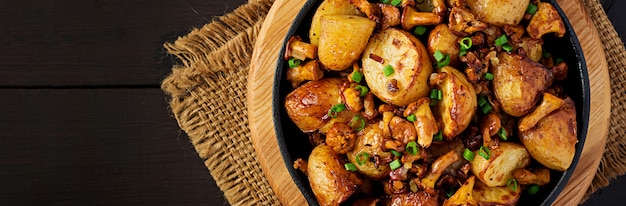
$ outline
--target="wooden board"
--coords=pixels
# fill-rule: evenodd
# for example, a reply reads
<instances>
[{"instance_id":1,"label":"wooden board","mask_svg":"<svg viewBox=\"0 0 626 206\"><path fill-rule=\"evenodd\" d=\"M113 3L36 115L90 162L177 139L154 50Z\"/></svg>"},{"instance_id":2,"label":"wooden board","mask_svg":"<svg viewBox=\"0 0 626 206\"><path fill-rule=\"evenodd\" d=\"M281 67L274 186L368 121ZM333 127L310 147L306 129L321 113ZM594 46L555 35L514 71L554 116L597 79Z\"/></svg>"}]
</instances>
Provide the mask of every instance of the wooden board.
<instances>
[{"instance_id":1,"label":"wooden board","mask_svg":"<svg viewBox=\"0 0 626 206\"><path fill-rule=\"evenodd\" d=\"M276 0L267 17L259 34L252 57L248 87L248 105L249 121L253 144L264 172L274 191L284 205L305 205L306 201L292 180L281 157L274 130L271 107L273 78L279 51L283 40L292 22L304 4L305 0ZM587 11L579 0L557 0L572 24L581 44L587 63L591 88L591 106L589 127L584 149L575 171L565 188L553 205L577 205L583 197L595 174L604 149L609 122L610 110L610 82L608 76L608 71L602 44Z\"/></svg>"}]
</instances>

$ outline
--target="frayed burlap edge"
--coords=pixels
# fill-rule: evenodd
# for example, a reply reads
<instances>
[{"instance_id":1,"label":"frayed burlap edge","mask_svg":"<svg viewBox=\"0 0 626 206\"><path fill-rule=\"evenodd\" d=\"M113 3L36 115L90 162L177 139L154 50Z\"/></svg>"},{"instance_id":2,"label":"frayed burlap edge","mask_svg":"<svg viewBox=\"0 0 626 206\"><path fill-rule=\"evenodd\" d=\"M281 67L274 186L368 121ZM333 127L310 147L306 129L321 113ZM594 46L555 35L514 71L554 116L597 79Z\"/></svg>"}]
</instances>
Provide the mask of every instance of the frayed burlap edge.
<instances>
[{"instance_id":1,"label":"frayed burlap edge","mask_svg":"<svg viewBox=\"0 0 626 206\"><path fill-rule=\"evenodd\" d=\"M599 0L583 0L600 35L600 38L603 43L609 69L609 75L611 78L611 98L612 104L611 109L610 124L606 147L598 169L591 185L587 192L583 201L587 199L591 194L599 189L608 185L610 180L614 179L618 176L625 174L626 170L626 88L624 84L626 81L626 53L624 45L607 16Z\"/></svg>"},{"instance_id":2,"label":"frayed burlap edge","mask_svg":"<svg viewBox=\"0 0 626 206\"><path fill-rule=\"evenodd\" d=\"M252 145L248 127L246 99L248 69L255 41L263 21L273 1L269 0L256 0L240 7L233 12L219 18L199 29L195 29L186 36L180 38L173 43L165 43L164 47L181 61L180 65L174 66L172 74L162 82L162 89L171 96L170 107L179 125L188 135L197 152L216 181L217 186L223 191L226 198L231 205L279 205L280 203L263 174Z\"/></svg>"},{"instance_id":3,"label":"frayed burlap edge","mask_svg":"<svg viewBox=\"0 0 626 206\"><path fill-rule=\"evenodd\" d=\"M172 43L165 43L164 47L181 61L180 65L174 66L172 74L163 81L162 89L171 96L170 107L180 126L189 136L192 143L231 205L276 205L280 204L264 176L258 163L251 143L247 120L246 93L246 88L249 65L254 43L263 20L274 0L250 0L247 4L207 25L200 29L195 29L185 36ZM626 141L623 137L626 133L626 88L623 84L626 80L626 53L623 43L603 10L599 0L583 0L601 36L608 63L611 80L612 109L609 132L606 148L592 184L588 190L583 202L595 191L608 185L611 180L626 173Z\"/></svg>"}]
</instances>

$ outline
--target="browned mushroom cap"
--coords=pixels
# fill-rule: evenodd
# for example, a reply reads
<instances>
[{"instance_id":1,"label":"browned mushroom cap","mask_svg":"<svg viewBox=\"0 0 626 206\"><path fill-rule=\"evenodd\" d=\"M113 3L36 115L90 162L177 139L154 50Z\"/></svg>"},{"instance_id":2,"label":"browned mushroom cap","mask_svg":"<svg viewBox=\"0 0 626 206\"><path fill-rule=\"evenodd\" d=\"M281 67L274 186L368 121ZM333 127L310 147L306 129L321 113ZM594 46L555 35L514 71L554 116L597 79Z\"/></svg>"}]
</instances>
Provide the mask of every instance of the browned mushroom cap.
<instances>
[{"instance_id":1,"label":"browned mushroom cap","mask_svg":"<svg viewBox=\"0 0 626 206\"><path fill-rule=\"evenodd\" d=\"M565 27L563 22L557 10L549 3L542 2L538 2L537 6L538 8L537 12L533 16L527 28L526 29L530 37L537 39L539 39L545 34L554 32L557 37L562 37L565 33Z\"/></svg>"},{"instance_id":2,"label":"browned mushroom cap","mask_svg":"<svg viewBox=\"0 0 626 206\"><path fill-rule=\"evenodd\" d=\"M453 7L450 12L449 19L449 24L450 30L459 36L467 36L467 34L471 34L475 32L485 30L489 25L476 19L474 15L471 11L464 9L460 7Z\"/></svg>"},{"instance_id":3,"label":"browned mushroom cap","mask_svg":"<svg viewBox=\"0 0 626 206\"><path fill-rule=\"evenodd\" d=\"M383 30L387 28L395 26L400 24L401 22L401 15L400 11L397 7L387 4L378 4L380 8L382 15L382 20L380 25L380 29Z\"/></svg>"},{"instance_id":4,"label":"browned mushroom cap","mask_svg":"<svg viewBox=\"0 0 626 206\"><path fill-rule=\"evenodd\" d=\"M317 46L307 43L303 42L302 39L298 36L292 36L288 41L286 45L286 50L284 54L284 59L287 60L293 58L301 60L310 59L315 59L317 56Z\"/></svg>"},{"instance_id":5,"label":"browned mushroom cap","mask_svg":"<svg viewBox=\"0 0 626 206\"><path fill-rule=\"evenodd\" d=\"M304 64L294 68L289 68L287 71L287 75L286 79L291 82L293 88L295 88L305 81L318 80L322 78L324 73L320 68L317 60L311 60Z\"/></svg>"},{"instance_id":6,"label":"browned mushroom cap","mask_svg":"<svg viewBox=\"0 0 626 206\"><path fill-rule=\"evenodd\" d=\"M370 3L366 0L350 0L350 3L356 7L357 8L363 13L371 20L377 23L377 24L381 22L382 18L381 15L381 11L379 7L375 5Z\"/></svg>"},{"instance_id":7,"label":"browned mushroom cap","mask_svg":"<svg viewBox=\"0 0 626 206\"><path fill-rule=\"evenodd\" d=\"M513 171L513 176L519 184L525 185L529 185L536 184L540 186L542 186L550 182L550 171L549 169L545 167L541 167L532 171L523 168L517 169Z\"/></svg>"},{"instance_id":8,"label":"browned mushroom cap","mask_svg":"<svg viewBox=\"0 0 626 206\"><path fill-rule=\"evenodd\" d=\"M414 8L410 6L403 7L403 9L401 21L401 25L405 30L409 30L416 26L436 25L442 22L443 18L439 15L431 12L419 12Z\"/></svg>"}]
</instances>

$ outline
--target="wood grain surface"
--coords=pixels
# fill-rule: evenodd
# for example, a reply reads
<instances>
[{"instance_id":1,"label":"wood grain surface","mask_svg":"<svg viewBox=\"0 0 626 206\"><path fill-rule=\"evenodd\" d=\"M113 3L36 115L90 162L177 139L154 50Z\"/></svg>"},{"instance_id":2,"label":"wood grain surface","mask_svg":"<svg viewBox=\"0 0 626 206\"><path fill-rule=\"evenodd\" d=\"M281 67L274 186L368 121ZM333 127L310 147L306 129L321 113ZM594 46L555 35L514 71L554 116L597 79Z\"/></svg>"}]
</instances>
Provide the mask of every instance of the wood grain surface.
<instances>
[{"instance_id":1,"label":"wood grain surface","mask_svg":"<svg viewBox=\"0 0 626 206\"><path fill-rule=\"evenodd\" d=\"M249 79L248 95L249 117L253 143L265 174L279 198L285 205L302 205L307 203L304 197L293 182L281 157L273 126L271 104L273 78L279 51L287 31L293 20L305 2L304 0L297 1L277 0L269 13L257 40L252 59L252 64ZM557 0L559 4L573 25L581 44L587 63L591 87L591 106L589 127L584 149L575 171L563 191L553 205L575 205L579 203L592 180L599 163L605 145L610 109L610 89L607 66L602 45L590 19L582 4L579 0Z\"/></svg>"}]
</instances>

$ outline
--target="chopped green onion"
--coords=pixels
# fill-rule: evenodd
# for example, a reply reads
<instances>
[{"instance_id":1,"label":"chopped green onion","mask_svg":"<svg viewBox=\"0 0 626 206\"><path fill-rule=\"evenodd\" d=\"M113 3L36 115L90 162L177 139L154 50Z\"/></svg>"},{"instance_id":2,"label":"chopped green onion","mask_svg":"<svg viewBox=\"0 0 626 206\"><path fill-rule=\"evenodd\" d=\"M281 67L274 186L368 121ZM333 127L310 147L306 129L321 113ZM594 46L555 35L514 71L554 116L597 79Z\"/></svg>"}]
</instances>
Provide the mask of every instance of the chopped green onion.
<instances>
[{"instance_id":1,"label":"chopped green onion","mask_svg":"<svg viewBox=\"0 0 626 206\"><path fill-rule=\"evenodd\" d=\"M417 144L415 141L410 141L412 142L407 143L405 150L411 155L416 155L418 151Z\"/></svg>"},{"instance_id":2,"label":"chopped green onion","mask_svg":"<svg viewBox=\"0 0 626 206\"><path fill-rule=\"evenodd\" d=\"M556 63L554 64L559 64L564 61L563 58L556 58Z\"/></svg>"},{"instance_id":3,"label":"chopped green onion","mask_svg":"<svg viewBox=\"0 0 626 206\"><path fill-rule=\"evenodd\" d=\"M348 171L357 171L357 167L353 164L351 163L348 163L344 164L345 169Z\"/></svg>"},{"instance_id":4,"label":"chopped green onion","mask_svg":"<svg viewBox=\"0 0 626 206\"><path fill-rule=\"evenodd\" d=\"M351 78L354 82L359 83L362 81L363 75L361 72L357 71L355 71L351 76Z\"/></svg>"},{"instance_id":5,"label":"chopped green onion","mask_svg":"<svg viewBox=\"0 0 626 206\"><path fill-rule=\"evenodd\" d=\"M532 185L528 190L528 192L530 195L534 195L538 193L540 189L541 188L537 185L536 184Z\"/></svg>"},{"instance_id":6,"label":"chopped green onion","mask_svg":"<svg viewBox=\"0 0 626 206\"><path fill-rule=\"evenodd\" d=\"M399 152L395 150L390 150L391 153L395 156L402 156L402 153Z\"/></svg>"},{"instance_id":7,"label":"chopped green onion","mask_svg":"<svg viewBox=\"0 0 626 206\"><path fill-rule=\"evenodd\" d=\"M363 130L364 129L366 124L364 119L363 118L363 117L357 115L355 116L354 116L350 123L350 125L354 130L359 131ZM355 125L358 120L359 122L359 124L357 125Z\"/></svg>"},{"instance_id":8,"label":"chopped green onion","mask_svg":"<svg viewBox=\"0 0 626 206\"><path fill-rule=\"evenodd\" d=\"M411 122L415 122L416 120L416 115L414 114L410 114L412 115L407 116L407 120Z\"/></svg>"},{"instance_id":9,"label":"chopped green onion","mask_svg":"<svg viewBox=\"0 0 626 206\"><path fill-rule=\"evenodd\" d=\"M506 141L507 139L508 141L508 136L507 132L504 127L501 127L497 134L499 135L501 139Z\"/></svg>"},{"instance_id":10,"label":"chopped green onion","mask_svg":"<svg viewBox=\"0 0 626 206\"><path fill-rule=\"evenodd\" d=\"M512 51L513 50L512 46L507 43L507 44L502 45L502 49L508 52Z\"/></svg>"},{"instance_id":11,"label":"chopped green onion","mask_svg":"<svg viewBox=\"0 0 626 206\"><path fill-rule=\"evenodd\" d=\"M438 96L437 91L439 89L431 89L430 98L433 99L437 99Z\"/></svg>"},{"instance_id":12,"label":"chopped green onion","mask_svg":"<svg viewBox=\"0 0 626 206\"><path fill-rule=\"evenodd\" d=\"M489 81L493 80L494 76L494 75L488 72L484 75L484 79L485 79Z\"/></svg>"},{"instance_id":13,"label":"chopped green onion","mask_svg":"<svg viewBox=\"0 0 626 206\"><path fill-rule=\"evenodd\" d=\"M442 90L437 90L437 100L442 100L443 96Z\"/></svg>"},{"instance_id":14,"label":"chopped green onion","mask_svg":"<svg viewBox=\"0 0 626 206\"><path fill-rule=\"evenodd\" d=\"M384 4L388 4L390 0L381 0L380 2Z\"/></svg>"},{"instance_id":15,"label":"chopped green onion","mask_svg":"<svg viewBox=\"0 0 626 206\"><path fill-rule=\"evenodd\" d=\"M507 43L508 43L508 40L506 34L504 34L502 35L495 40L495 45L498 46L502 46Z\"/></svg>"},{"instance_id":16,"label":"chopped green onion","mask_svg":"<svg viewBox=\"0 0 626 206\"><path fill-rule=\"evenodd\" d=\"M480 96L478 100L478 103L480 107L483 107L484 105L488 104L488 101L482 96Z\"/></svg>"},{"instance_id":17,"label":"chopped green onion","mask_svg":"<svg viewBox=\"0 0 626 206\"><path fill-rule=\"evenodd\" d=\"M475 157L475 153L470 150L467 148L466 147L463 153L463 157L468 161L473 161L474 157Z\"/></svg>"},{"instance_id":18,"label":"chopped green onion","mask_svg":"<svg viewBox=\"0 0 626 206\"><path fill-rule=\"evenodd\" d=\"M394 6L399 6L402 1L403 0L391 0L391 5Z\"/></svg>"},{"instance_id":19,"label":"chopped green onion","mask_svg":"<svg viewBox=\"0 0 626 206\"><path fill-rule=\"evenodd\" d=\"M458 189L452 188L451 187L450 191L446 192L447 199L448 198L449 198L455 194L457 190Z\"/></svg>"},{"instance_id":20,"label":"chopped green onion","mask_svg":"<svg viewBox=\"0 0 626 206\"><path fill-rule=\"evenodd\" d=\"M390 163L389 164L390 168L393 170L400 168L402 166L401 162L397 159L395 160Z\"/></svg>"},{"instance_id":21,"label":"chopped green onion","mask_svg":"<svg viewBox=\"0 0 626 206\"><path fill-rule=\"evenodd\" d=\"M479 149L479 150L478 154L482 157L487 160L489 160L489 159L491 155L491 153L488 147L484 146L481 146Z\"/></svg>"},{"instance_id":22,"label":"chopped green onion","mask_svg":"<svg viewBox=\"0 0 626 206\"><path fill-rule=\"evenodd\" d=\"M515 192L516 192L518 187L518 183L517 183L516 179L512 178L513 179L509 179L507 182L507 186L513 190Z\"/></svg>"},{"instance_id":23,"label":"chopped green onion","mask_svg":"<svg viewBox=\"0 0 626 206\"><path fill-rule=\"evenodd\" d=\"M434 59L435 57L436 62L441 62L445 57L443 53L439 50L436 50L434 54L433 55Z\"/></svg>"},{"instance_id":24,"label":"chopped green onion","mask_svg":"<svg viewBox=\"0 0 626 206\"><path fill-rule=\"evenodd\" d=\"M433 141L441 141L443 140L442 133L440 130L438 133L433 136Z\"/></svg>"},{"instance_id":25,"label":"chopped green onion","mask_svg":"<svg viewBox=\"0 0 626 206\"><path fill-rule=\"evenodd\" d=\"M366 96L369 91L368 87L367 86L357 85L355 88L355 89L360 91L360 92L359 96L362 97Z\"/></svg>"},{"instance_id":26,"label":"chopped green onion","mask_svg":"<svg viewBox=\"0 0 626 206\"><path fill-rule=\"evenodd\" d=\"M429 106L433 106L437 105L438 101L435 99L431 99L431 101L429 105Z\"/></svg>"},{"instance_id":27,"label":"chopped green onion","mask_svg":"<svg viewBox=\"0 0 626 206\"><path fill-rule=\"evenodd\" d=\"M414 35L419 36L423 35L426 32L427 28L423 26L416 26L413 32Z\"/></svg>"},{"instance_id":28,"label":"chopped green onion","mask_svg":"<svg viewBox=\"0 0 626 206\"><path fill-rule=\"evenodd\" d=\"M468 51L462 50L461 50L459 54L459 56L465 56L467 52Z\"/></svg>"},{"instance_id":29,"label":"chopped green onion","mask_svg":"<svg viewBox=\"0 0 626 206\"><path fill-rule=\"evenodd\" d=\"M444 60L440 62L437 62L437 68L441 68L449 65L449 64L451 60L449 55L445 55Z\"/></svg>"},{"instance_id":30,"label":"chopped green onion","mask_svg":"<svg viewBox=\"0 0 626 206\"><path fill-rule=\"evenodd\" d=\"M292 58L288 60L289 67L291 68L295 68L299 66L300 66L301 62L301 60L300 59Z\"/></svg>"},{"instance_id":31,"label":"chopped green onion","mask_svg":"<svg viewBox=\"0 0 626 206\"><path fill-rule=\"evenodd\" d=\"M366 152L361 152L356 155L356 160L357 164L361 166L362 165L366 163L369 159L369 154Z\"/></svg>"},{"instance_id":32,"label":"chopped green onion","mask_svg":"<svg viewBox=\"0 0 626 206\"><path fill-rule=\"evenodd\" d=\"M387 77L394 73L394 70L392 66L390 65L386 65L383 69L383 74Z\"/></svg>"},{"instance_id":33,"label":"chopped green onion","mask_svg":"<svg viewBox=\"0 0 626 206\"><path fill-rule=\"evenodd\" d=\"M334 118L337 117L337 113L338 113L345 110L345 104L341 103L339 104L337 104L331 107L332 108L328 111L328 115Z\"/></svg>"},{"instance_id":34,"label":"chopped green onion","mask_svg":"<svg viewBox=\"0 0 626 206\"><path fill-rule=\"evenodd\" d=\"M538 8L537 5L536 5L532 3L530 3L527 8L526 11L526 13L533 15L535 14Z\"/></svg>"},{"instance_id":35,"label":"chopped green onion","mask_svg":"<svg viewBox=\"0 0 626 206\"><path fill-rule=\"evenodd\" d=\"M464 51L470 49L472 46L472 39L470 37L466 37L462 39L461 39L460 43L459 41L461 47L460 48L461 51Z\"/></svg>"},{"instance_id":36,"label":"chopped green onion","mask_svg":"<svg viewBox=\"0 0 626 206\"><path fill-rule=\"evenodd\" d=\"M489 104L484 105L486 106L481 107L481 109L483 113L484 114L488 114L493 109L491 105Z\"/></svg>"}]
</instances>

